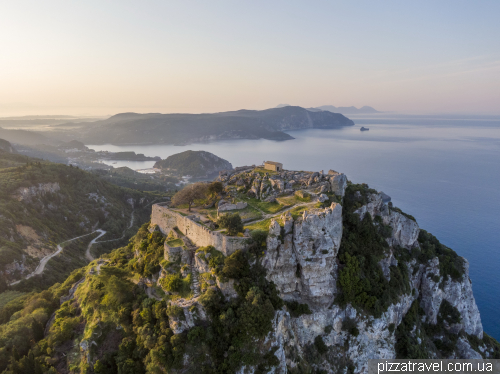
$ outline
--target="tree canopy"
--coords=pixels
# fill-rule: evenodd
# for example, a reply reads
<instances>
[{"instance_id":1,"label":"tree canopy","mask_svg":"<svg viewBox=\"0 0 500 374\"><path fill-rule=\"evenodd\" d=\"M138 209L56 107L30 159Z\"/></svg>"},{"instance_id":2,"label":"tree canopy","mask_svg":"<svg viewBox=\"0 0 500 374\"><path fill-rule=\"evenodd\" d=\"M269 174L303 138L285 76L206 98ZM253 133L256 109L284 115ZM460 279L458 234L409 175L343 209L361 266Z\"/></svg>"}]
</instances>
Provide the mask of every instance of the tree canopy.
<instances>
[{"instance_id":1,"label":"tree canopy","mask_svg":"<svg viewBox=\"0 0 500 374\"><path fill-rule=\"evenodd\" d=\"M172 202L174 206L177 206L187 204L188 206L188 210L190 211L193 204L198 200L205 200L208 186L206 183L199 182L187 186L178 192L173 196Z\"/></svg>"}]
</instances>

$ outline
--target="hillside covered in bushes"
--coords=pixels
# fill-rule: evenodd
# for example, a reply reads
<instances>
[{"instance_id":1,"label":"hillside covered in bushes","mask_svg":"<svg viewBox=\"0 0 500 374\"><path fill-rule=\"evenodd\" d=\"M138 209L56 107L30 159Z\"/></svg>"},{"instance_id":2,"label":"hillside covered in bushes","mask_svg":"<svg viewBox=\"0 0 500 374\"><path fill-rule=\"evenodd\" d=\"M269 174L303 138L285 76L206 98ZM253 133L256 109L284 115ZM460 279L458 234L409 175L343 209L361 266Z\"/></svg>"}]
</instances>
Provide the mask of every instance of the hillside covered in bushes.
<instances>
[{"instance_id":1,"label":"hillside covered in bushes","mask_svg":"<svg viewBox=\"0 0 500 374\"><path fill-rule=\"evenodd\" d=\"M63 281L71 270L86 264L85 251L88 244L97 234L90 234L99 228L107 233L101 240L120 238L129 226L134 211L136 225L148 219L150 207L145 207L154 200L155 196L134 190L117 187L92 174L71 166L56 164L16 154L0 151L0 291L4 290L7 284L22 279L34 271L42 259L57 250L57 245L70 239L85 235L81 240L64 244L67 245L60 255L48 262L48 267L58 264L52 271L44 271L42 275L32 278L29 283L33 286L43 284L45 288L57 281ZM30 285L22 289L31 289ZM40 277L47 279L41 282Z\"/></svg>"}]
</instances>

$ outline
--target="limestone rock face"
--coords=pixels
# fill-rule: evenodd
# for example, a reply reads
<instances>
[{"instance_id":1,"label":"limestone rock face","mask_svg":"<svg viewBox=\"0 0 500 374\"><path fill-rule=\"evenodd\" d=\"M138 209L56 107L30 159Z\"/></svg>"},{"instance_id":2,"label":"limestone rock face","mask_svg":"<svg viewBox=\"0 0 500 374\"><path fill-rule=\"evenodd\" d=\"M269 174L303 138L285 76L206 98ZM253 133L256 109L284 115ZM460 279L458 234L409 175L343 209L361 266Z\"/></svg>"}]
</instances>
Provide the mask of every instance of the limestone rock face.
<instances>
[{"instance_id":1,"label":"limestone rock face","mask_svg":"<svg viewBox=\"0 0 500 374\"><path fill-rule=\"evenodd\" d=\"M331 207L320 210L305 211L302 217L298 218L294 225L293 238L293 245L296 252L298 264L301 266L301 280L303 287L303 291L312 302L319 305L327 305L332 302L336 291L336 260L342 236L342 206L339 204L332 203Z\"/></svg>"},{"instance_id":2,"label":"limestone rock face","mask_svg":"<svg viewBox=\"0 0 500 374\"><path fill-rule=\"evenodd\" d=\"M247 203L245 202L237 202L236 204L226 203L225 203L221 205L219 201L218 210L218 212L228 211L235 210L243 209L247 207Z\"/></svg>"},{"instance_id":3,"label":"limestone rock face","mask_svg":"<svg viewBox=\"0 0 500 374\"><path fill-rule=\"evenodd\" d=\"M321 336L327 347L338 353L338 357L344 356L342 348L348 341L349 347L347 358L354 364L356 373L367 372L368 359L388 359L395 358L395 351L394 347L395 341L394 335L389 332L388 326L393 323L397 326L410 308L415 297L406 294L398 303L393 305L378 320L371 317L367 319L362 318L353 307L341 308L334 304L331 308L322 308L309 315L305 314L293 319L287 311L278 311L273 322L273 330L267 339L273 347L278 347L275 354L281 362L276 369L275 373L283 373L286 366L293 368L297 365L291 358L294 352L303 356L306 345L313 344L317 336ZM342 324L347 319L355 320L360 333L355 337L342 330ZM323 365L327 372L334 372L345 367L345 363L339 360L337 365L324 361ZM331 327L328 333L327 327Z\"/></svg>"},{"instance_id":4,"label":"limestone rock face","mask_svg":"<svg viewBox=\"0 0 500 374\"><path fill-rule=\"evenodd\" d=\"M280 192L284 191L285 188L284 181L280 179L270 179L271 185L273 188L274 189Z\"/></svg>"},{"instance_id":5,"label":"limestone rock face","mask_svg":"<svg viewBox=\"0 0 500 374\"><path fill-rule=\"evenodd\" d=\"M370 194L368 203L354 212L359 214L361 221L368 212L372 218L379 216L383 219L383 224L391 226L392 230L392 236L387 239L390 246L400 246L409 249L418 244L417 241L419 233L419 229L418 225L415 221L396 211L390 209L383 201L381 194Z\"/></svg>"},{"instance_id":6,"label":"limestone rock face","mask_svg":"<svg viewBox=\"0 0 500 374\"><path fill-rule=\"evenodd\" d=\"M29 187L20 187L16 192L15 197L20 201L30 201L34 198L39 196L43 196L49 193L54 193L60 190L60 185L56 182L54 183L39 183L38 185Z\"/></svg>"},{"instance_id":7,"label":"limestone rock face","mask_svg":"<svg viewBox=\"0 0 500 374\"><path fill-rule=\"evenodd\" d=\"M189 300L180 299L172 303L182 308L183 315L177 316L169 316L169 325L172 330L175 334L178 334L188 330L196 325L199 321L203 321L207 320L206 312L204 308L198 301L194 299Z\"/></svg>"},{"instance_id":8,"label":"limestone rock face","mask_svg":"<svg viewBox=\"0 0 500 374\"><path fill-rule=\"evenodd\" d=\"M336 173L338 174L331 175L330 179L331 189L332 192L339 196L344 196L346 187L347 187L347 178L345 174L341 173Z\"/></svg>"},{"instance_id":9,"label":"limestone rock face","mask_svg":"<svg viewBox=\"0 0 500 374\"><path fill-rule=\"evenodd\" d=\"M391 359L396 357L394 332L389 331L389 325L399 326L413 303L418 299L426 314L426 321L436 323L440 305L444 298L459 310L462 319L461 323L449 326L449 332L458 333L461 329L482 339L482 327L479 312L475 303L468 274L468 263L463 279L458 282L447 280L441 288L433 279L440 278L438 258L426 264L417 264L416 258L406 263L412 293L404 294L378 318L361 314L349 305L343 308L331 303L336 295L337 255L342 235L341 205L333 204L325 210L315 209L306 211L303 216L293 220L290 214L285 214L271 222L267 242L267 251L263 263L267 270L267 278L276 284L282 299L308 303L314 313L293 318L286 310L276 311L273 330L266 339L276 350L279 365L273 369L273 373L286 373L286 367L293 368L297 366L293 358L306 354L306 347L314 343L316 337L320 335L333 356L344 357L354 364L356 373L367 373L368 359ZM362 219L366 213L381 217L383 224L392 226L393 234L388 240L389 250L379 263L386 279L390 280L390 267L399 265L394 255L396 246L404 247L411 251L418 246L419 227L414 220L395 210L391 211L379 194L372 194L368 204L357 210ZM457 358L479 358L480 354L472 349L466 338L460 338L457 344ZM337 362L323 361L322 369L333 373L346 366L344 361ZM356 337L342 330L343 322L348 318L354 321L359 332ZM342 350L347 342L349 347L347 352Z\"/></svg>"},{"instance_id":10,"label":"limestone rock face","mask_svg":"<svg viewBox=\"0 0 500 374\"><path fill-rule=\"evenodd\" d=\"M281 227L275 219L271 222L267 244L267 250L263 263L268 272L268 279L274 282L284 299L299 299L306 300L313 305L324 306L332 302L336 289L336 259L342 235L342 208L340 204L333 203L331 207L324 209L314 209L307 211L294 222L290 215L282 215L280 219L284 226L284 236L280 241Z\"/></svg>"},{"instance_id":11,"label":"limestone rock face","mask_svg":"<svg viewBox=\"0 0 500 374\"><path fill-rule=\"evenodd\" d=\"M459 355L458 359L483 359L483 358L480 353L476 351L472 348L467 340L463 338L459 338L457 342L457 346Z\"/></svg>"},{"instance_id":12,"label":"limestone rock face","mask_svg":"<svg viewBox=\"0 0 500 374\"><path fill-rule=\"evenodd\" d=\"M181 257L183 251L182 247L170 247L165 241L164 248L164 256L165 260L172 262L175 262L182 258Z\"/></svg>"},{"instance_id":13,"label":"limestone rock face","mask_svg":"<svg viewBox=\"0 0 500 374\"><path fill-rule=\"evenodd\" d=\"M194 257L195 263L195 269L199 272L197 273L202 273L209 272L210 270L208 262L202 257L202 253L198 252Z\"/></svg>"},{"instance_id":14,"label":"limestone rock face","mask_svg":"<svg viewBox=\"0 0 500 374\"><path fill-rule=\"evenodd\" d=\"M389 282L390 280L390 266L397 266L399 262L395 259L392 251L386 255L386 257L379 261L379 265L381 266L384 276Z\"/></svg>"},{"instance_id":15,"label":"limestone rock face","mask_svg":"<svg viewBox=\"0 0 500 374\"><path fill-rule=\"evenodd\" d=\"M425 312L427 320L431 323L436 324L440 306L443 299L448 301L451 305L457 308L461 315L461 323L452 327L459 331L463 329L466 333L477 336L480 340L483 336L483 330L479 311L475 301L469 276L469 264L465 259L465 272L461 281L457 282L448 278L442 287L439 286L441 279L439 268L439 262L438 258L434 258L426 269L422 276L421 287L422 298L421 305ZM433 278L439 278L439 282L435 282Z\"/></svg>"},{"instance_id":16,"label":"limestone rock face","mask_svg":"<svg viewBox=\"0 0 500 374\"><path fill-rule=\"evenodd\" d=\"M300 279L297 275L298 264L296 255L293 249L293 234L285 234L284 243L281 243L278 237L273 235L270 229L270 234L267 240L268 246L263 262L264 265L268 271L267 278L275 283L281 294L282 298L290 300L299 297L298 293L300 293L302 286ZM274 221L277 226L280 229L278 222Z\"/></svg>"}]
</instances>

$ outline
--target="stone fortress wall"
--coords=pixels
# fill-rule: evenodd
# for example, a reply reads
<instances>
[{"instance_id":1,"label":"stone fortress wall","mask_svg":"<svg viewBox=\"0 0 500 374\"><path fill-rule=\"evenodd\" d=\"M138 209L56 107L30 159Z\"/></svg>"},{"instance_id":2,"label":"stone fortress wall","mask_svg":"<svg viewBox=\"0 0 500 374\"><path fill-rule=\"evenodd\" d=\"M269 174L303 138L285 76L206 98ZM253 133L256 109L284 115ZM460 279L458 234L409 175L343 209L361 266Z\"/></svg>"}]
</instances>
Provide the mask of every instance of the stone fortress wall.
<instances>
[{"instance_id":1,"label":"stone fortress wall","mask_svg":"<svg viewBox=\"0 0 500 374\"><path fill-rule=\"evenodd\" d=\"M157 225L163 234L167 235L176 227L197 246L212 246L223 253L226 257L238 250L243 249L247 246L249 238L235 237L230 237L218 232L212 231L208 228L179 213L172 210L165 206L154 204L152 208L151 225Z\"/></svg>"}]
</instances>

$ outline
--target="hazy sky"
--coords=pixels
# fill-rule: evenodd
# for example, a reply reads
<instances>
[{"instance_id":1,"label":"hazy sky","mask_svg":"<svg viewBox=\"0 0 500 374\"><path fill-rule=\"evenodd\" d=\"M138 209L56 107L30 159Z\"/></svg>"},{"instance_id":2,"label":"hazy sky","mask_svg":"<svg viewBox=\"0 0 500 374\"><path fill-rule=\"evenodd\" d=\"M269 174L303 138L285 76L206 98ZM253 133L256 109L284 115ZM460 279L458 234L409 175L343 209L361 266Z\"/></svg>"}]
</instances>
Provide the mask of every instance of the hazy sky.
<instances>
[{"instance_id":1,"label":"hazy sky","mask_svg":"<svg viewBox=\"0 0 500 374\"><path fill-rule=\"evenodd\" d=\"M112 114L126 111L149 112L209 112L242 109L264 109L283 103L307 107L329 104L337 106L372 106L379 110L427 113L448 112L500 114L500 1L342 1L185 1L130 1L13 0L0 2L0 115L29 114Z\"/></svg>"}]
</instances>

